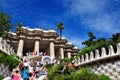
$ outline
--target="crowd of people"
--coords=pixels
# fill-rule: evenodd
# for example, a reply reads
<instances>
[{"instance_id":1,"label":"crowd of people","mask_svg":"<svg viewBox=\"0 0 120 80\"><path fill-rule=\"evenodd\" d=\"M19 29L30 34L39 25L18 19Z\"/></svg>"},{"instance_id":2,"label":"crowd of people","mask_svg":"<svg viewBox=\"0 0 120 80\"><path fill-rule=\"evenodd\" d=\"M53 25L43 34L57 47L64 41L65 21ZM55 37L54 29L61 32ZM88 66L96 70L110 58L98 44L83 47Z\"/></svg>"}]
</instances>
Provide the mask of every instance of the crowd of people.
<instances>
[{"instance_id":1,"label":"crowd of people","mask_svg":"<svg viewBox=\"0 0 120 80\"><path fill-rule=\"evenodd\" d=\"M46 52L42 52L42 50L40 53L36 52L32 51L34 52L30 52L30 51L24 54L27 56L34 55L45 56L46 54Z\"/></svg>"},{"instance_id":2,"label":"crowd of people","mask_svg":"<svg viewBox=\"0 0 120 80\"><path fill-rule=\"evenodd\" d=\"M41 63L41 60L28 59L27 57L23 57L20 62L18 66L17 67L13 69L12 74L12 80L22 80L20 79L25 80L37 80L35 79L39 80L43 80L46 79L47 80L47 77L48 71L43 63ZM66 72L69 73L67 66L64 61L62 65L64 66L63 67L61 71L59 72L64 73ZM72 61L68 66L74 69L76 66L75 65L75 61ZM55 57L53 60L54 66L57 64L59 64L59 63ZM39 56L44 57L42 56L46 56L46 53L41 52L40 51ZM36 55L33 53L31 53L31 55ZM47 65L47 62L46 63Z\"/></svg>"},{"instance_id":3,"label":"crowd of people","mask_svg":"<svg viewBox=\"0 0 120 80\"><path fill-rule=\"evenodd\" d=\"M29 59L25 58L27 59L21 59L21 61L19 65L14 69L13 68L12 74L13 78L12 76L12 80L22 80L20 79L27 80L34 80L34 78L37 78L38 80L42 80L46 78L47 78L47 74L48 72L44 65L39 62L41 61Z\"/></svg>"}]
</instances>

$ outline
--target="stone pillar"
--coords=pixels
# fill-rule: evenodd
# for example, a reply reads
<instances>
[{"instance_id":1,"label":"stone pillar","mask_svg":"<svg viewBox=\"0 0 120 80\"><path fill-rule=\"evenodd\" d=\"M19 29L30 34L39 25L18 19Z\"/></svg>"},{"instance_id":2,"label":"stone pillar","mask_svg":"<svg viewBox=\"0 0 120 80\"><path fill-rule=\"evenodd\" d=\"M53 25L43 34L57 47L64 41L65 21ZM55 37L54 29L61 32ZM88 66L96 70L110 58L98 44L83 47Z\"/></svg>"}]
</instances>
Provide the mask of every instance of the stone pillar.
<instances>
[{"instance_id":1,"label":"stone pillar","mask_svg":"<svg viewBox=\"0 0 120 80\"><path fill-rule=\"evenodd\" d=\"M54 46L54 42L51 41L50 44L50 56L53 58L55 58L55 53Z\"/></svg>"},{"instance_id":2,"label":"stone pillar","mask_svg":"<svg viewBox=\"0 0 120 80\"><path fill-rule=\"evenodd\" d=\"M2 49L2 37L0 37L0 49Z\"/></svg>"},{"instance_id":3,"label":"stone pillar","mask_svg":"<svg viewBox=\"0 0 120 80\"><path fill-rule=\"evenodd\" d=\"M37 53L35 52L39 53L39 41L37 39L35 42L34 52Z\"/></svg>"},{"instance_id":4,"label":"stone pillar","mask_svg":"<svg viewBox=\"0 0 120 80\"><path fill-rule=\"evenodd\" d=\"M4 51L6 51L6 44L7 44L6 40L4 40Z\"/></svg>"},{"instance_id":5,"label":"stone pillar","mask_svg":"<svg viewBox=\"0 0 120 80\"><path fill-rule=\"evenodd\" d=\"M23 49L24 41L25 40L21 39L20 38L18 46L17 55L20 57L22 57L23 53Z\"/></svg>"},{"instance_id":6,"label":"stone pillar","mask_svg":"<svg viewBox=\"0 0 120 80\"><path fill-rule=\"evenodd\" d=\"M8 53L10 53L10 43L8 46Z\"/></svg>"},{"instance_id":7,"label":"stone pillar","mask_svg":"<svg viewBox=\"0 0 120 80\"><path fill-rule=\"evenodd\" d=\"M64 52L62 47L61 46L60 51L61 59L64 59Z\"/></svg>"},{"instance_id":8,"label":"stone pillar","mask_svg":"<svg viewBox=\"0 0 120 80\"><path fill-rule=\"evenodd\" d=\"M68 52L68 58L71 58L71 54L72 53Z\"/></svg>"}]
</instances>

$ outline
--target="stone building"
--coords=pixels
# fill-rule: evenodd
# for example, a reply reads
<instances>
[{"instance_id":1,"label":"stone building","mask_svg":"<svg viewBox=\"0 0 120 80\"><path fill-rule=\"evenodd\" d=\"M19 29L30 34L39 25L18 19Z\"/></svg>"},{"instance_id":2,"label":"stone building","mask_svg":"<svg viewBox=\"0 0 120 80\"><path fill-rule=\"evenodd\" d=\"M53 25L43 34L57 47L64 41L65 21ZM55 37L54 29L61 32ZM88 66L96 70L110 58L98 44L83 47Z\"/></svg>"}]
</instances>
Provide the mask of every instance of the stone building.
<instances>
[{"instance_id":1,"label":"stone building","mask_svg":"<svg viewBox=\"0 0 120 80\"><path fill-rule=\"evenodd\" d=\"M65 58L66 57L70 58L72 56L76 54L76 53L80 50L76 47L71 43L70 43L64 38L62 37L60 40L58 33L56 31L52 30L45 30L36 28L32 29L31 29L27 27L23 27L21 28L16 30L15 33L11 32L10 33L8 36L8 41L14 49L17 55L17 56L21 57L26 55L26 53L31 52L38 53L42 52L46 52L46 54L54 58L55 57L61 59Z\"/></svg>"}]
</instances>

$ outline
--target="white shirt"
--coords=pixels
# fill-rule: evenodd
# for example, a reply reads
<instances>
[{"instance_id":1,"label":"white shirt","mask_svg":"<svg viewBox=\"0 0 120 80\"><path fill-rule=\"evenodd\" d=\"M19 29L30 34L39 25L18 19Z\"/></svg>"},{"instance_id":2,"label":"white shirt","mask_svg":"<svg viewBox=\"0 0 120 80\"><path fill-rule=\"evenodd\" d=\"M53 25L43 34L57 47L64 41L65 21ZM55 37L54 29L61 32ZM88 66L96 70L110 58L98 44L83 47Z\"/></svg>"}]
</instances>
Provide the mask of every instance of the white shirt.
<instances>
[{"instance_id":1,"label":"white shirt","mask_svg":"<svg viewBox=\"0 0 120 80\"><path fill-rule=\"evenodd\" d=\"M29 66L29 63L27 62L22 63L25 65L23 66Z\"/></svg>"}]
</instances>

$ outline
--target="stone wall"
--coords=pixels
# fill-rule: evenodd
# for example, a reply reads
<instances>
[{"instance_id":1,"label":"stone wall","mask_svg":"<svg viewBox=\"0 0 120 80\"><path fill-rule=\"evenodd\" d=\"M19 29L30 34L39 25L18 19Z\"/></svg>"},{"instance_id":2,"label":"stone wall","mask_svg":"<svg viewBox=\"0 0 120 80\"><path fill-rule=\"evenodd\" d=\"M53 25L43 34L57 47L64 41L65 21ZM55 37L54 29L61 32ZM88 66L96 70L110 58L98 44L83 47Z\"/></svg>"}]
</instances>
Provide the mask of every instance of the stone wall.
<instances>
[{"instance_id":1,"label":"stone wall","mask_svg":"<svg viewBox=\"0 0 120 80\"><path fill-rule=\"evenodd\" d=\"M9 45L11 44L8 44L6 40L4 40L1 36L0 39L0 52L1 52L7 55L14 54L15 54L14 49ZM5 77L11 76L11 72L9 71L8 66L3 65L5 64L0 63L0 75L4 76Z\"/></svg>"},{"instance_id":2,"label":"stone wall","mask_svg":"<svg viewBox=\"0 0 120 80\"><path fill-rule=\"evenodd\" d=\"M90 69L97 74L103 74L108 76L112 79L110 80L120 80L120 60L115 60L117 61L106 62L99 64L90 66Z\"/></svg>"},{"instance_id":3,"label":"stone wall","mask_svg":"<svg viewBox=\"0 0 120 80\"><path fill-rule=\"evenodd\" d=\"M4 40L1 36L0 38L0 51L8 55L11 54L15 54L15 52L13 48L13 47L10 46L10 44L8 44L6 40Z\"/></svg>"},{"instance_id":4,"label":"stone wall","mask_svg":"<svg viewBox=\"0 0 120 80\"><path fill-rule=\"evenodd\" d=\"M5 64L0 63L0 75L4 76L5 77L11 76L11 73L9 69L8 70L8 66L3 65Z\"/></svg>"},{"instance_id":5,"label":"stone wall","mask_svg":"<svg viewBox=\"0 0 120 80\"><path fill-rule=\"evenodd\" d=\"M107 49L103 47L102 46L101 51L100 51L96 49L93 53L92 51L89 53L87 53L78 57L78 59L76 59L76 65L79 66L84 66L88 65L92 71L98 74L104 74L108 76L113 80L120 80L120 43L117 43L115 47L117 48L115 50L112 45L108 46L108 49Z\"/></svg>"}]
</instances>

